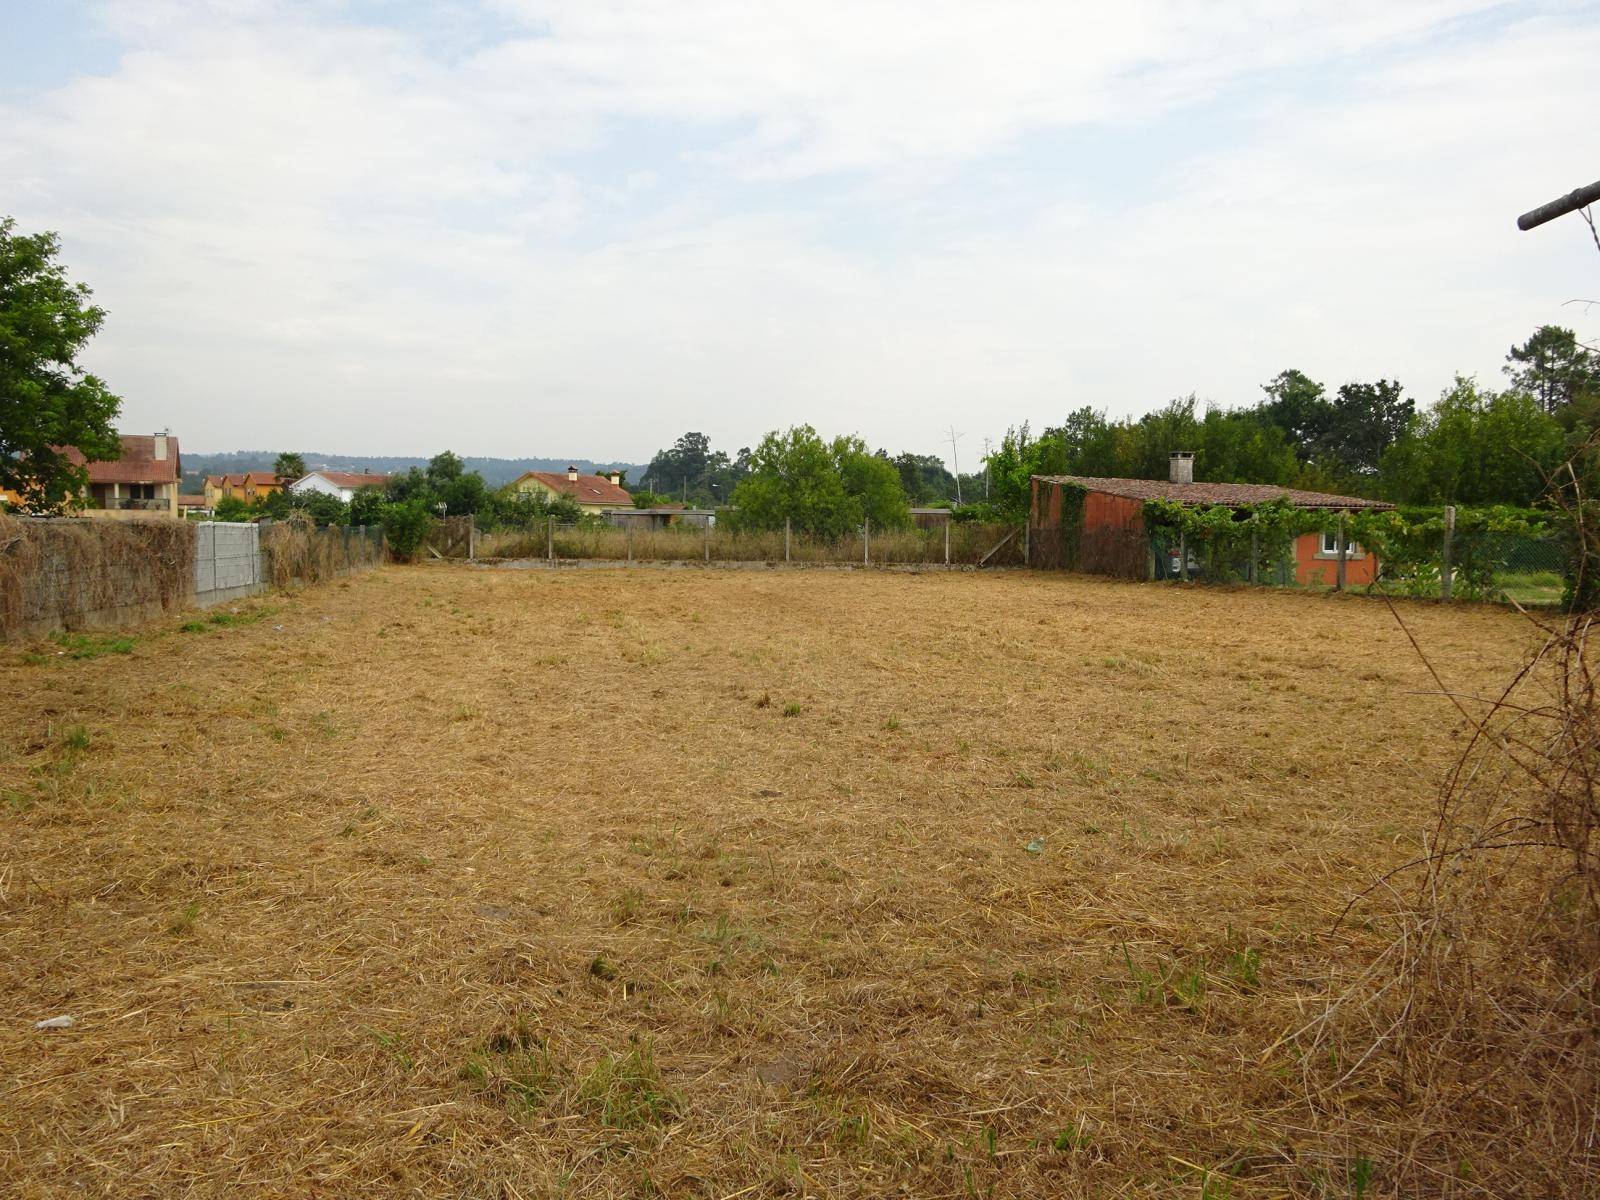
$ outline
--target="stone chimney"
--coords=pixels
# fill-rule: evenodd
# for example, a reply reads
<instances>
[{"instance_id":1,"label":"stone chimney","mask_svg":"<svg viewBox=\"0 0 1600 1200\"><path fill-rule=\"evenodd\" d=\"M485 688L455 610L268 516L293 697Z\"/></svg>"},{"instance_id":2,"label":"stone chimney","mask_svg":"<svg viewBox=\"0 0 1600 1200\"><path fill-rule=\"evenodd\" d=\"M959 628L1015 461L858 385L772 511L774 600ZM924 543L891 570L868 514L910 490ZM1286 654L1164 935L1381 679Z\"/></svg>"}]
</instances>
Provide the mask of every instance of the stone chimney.
<instances>
[{"instance_id":1,"label":"stone chimney","mask_svg":"<svg viewBox=\"0 0 1600 1200\"><path fill-rule=\"evenodd\" d=\"M163 430L156 433L153 438L153 458L157 461L165 461L168 457L168 438L171 430Z\"/></svg>"},{"instance_id":2,"label":"stone chimney","mask_svg":"<svg viewBox=\"0 0 1600 1200\"><path fill-rule=\"evenodd\" d=\"M575 466L569 465L567 469L567 477L569 482L576 483L578 479L578 471Z\"/></svg>"},{"instance_id":3,"label":"stone chimney","mask_svg":"<svg viewBox=\"0 0 1600 1200\"><path fill-rule=\"evenodd\" d=\"M1190 484L1194 482L1194 451L1173 451L1170 456L1170 464L1169 468L1170 482L1174 484Z\"/></svg>"},{"instance_id":4,"label":"stone chimney","mask_svg":"<svg viewBox=\"0 0 1600 1200\"><path fill-rule=\"evenodd\" d=\"M609 477L612 484L619 487L621 486L621 473L616 471L611 472Z\"/></svg>"}]
</instances>

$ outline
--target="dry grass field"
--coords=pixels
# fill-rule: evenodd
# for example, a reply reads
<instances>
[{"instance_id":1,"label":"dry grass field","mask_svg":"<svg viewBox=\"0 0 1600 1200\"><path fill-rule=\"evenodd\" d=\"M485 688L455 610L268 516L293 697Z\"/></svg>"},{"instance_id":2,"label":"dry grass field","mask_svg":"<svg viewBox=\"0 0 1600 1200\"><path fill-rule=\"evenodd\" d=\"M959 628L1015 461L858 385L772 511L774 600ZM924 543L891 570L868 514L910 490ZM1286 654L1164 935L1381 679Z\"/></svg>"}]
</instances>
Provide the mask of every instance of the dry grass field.
<instances>
[{"instance_id":1,"label":"dry grass field","mask_svg":"<svg viewBox=\"0 0 1600 1200\"><path fill-rule=\"evenodd\" d=\"M1453 754L1453 718L1385 606L1369 599L1134 585L1044 574L658 570L518 571L399 567L117 639L79 638L3 654L0 742L0 1193L10 1196L226 1197L871 1196L1345 1196L1383 1193L1382 1154L1311 1130L1289 1034L1374 954L1375 932L1336 920L1350 895L1414 853ZM1476 692L1503 680L1528 645L1525 624L1499 609L1401 608L1451 687ZM77 1019L68 1030L31 1027L61 1013Z\"/></svg>"}]
</instances>

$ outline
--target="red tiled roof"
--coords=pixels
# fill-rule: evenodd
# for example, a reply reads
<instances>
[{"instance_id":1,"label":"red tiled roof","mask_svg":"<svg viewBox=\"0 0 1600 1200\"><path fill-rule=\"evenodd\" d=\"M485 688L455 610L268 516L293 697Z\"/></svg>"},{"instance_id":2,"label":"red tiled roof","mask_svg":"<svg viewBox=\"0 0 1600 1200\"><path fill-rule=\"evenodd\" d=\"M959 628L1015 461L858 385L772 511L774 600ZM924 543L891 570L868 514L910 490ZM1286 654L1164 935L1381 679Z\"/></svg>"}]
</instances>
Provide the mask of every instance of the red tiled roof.
<instances>
[{"instance_id":1,"label":"red tiled roof","mask_svg":"<svg viewBox=\"0 0 1600 1200\"><path fill-rule=\"evenodd\" d=\"M1163 499L1183 504L1226 505L1234 506L1264 503L1271 500L1286 499L1294 507L1320 509L1389 509L1394 506L1384 501L1299 490L1276 485L1257 484L1203 483L1177 484L1161 480L1068 476L1034 476L1045 482L1065 483L1093 491L1140 500Z\"/></svg>"},{"instance_id":2,"label":"red tiled roof","mask_svg":"<svg viewBox=\"0 0 1600 1200\"><path fill-rule=\"evenodd\" d=\"M575 482L569 479L567 473L530 471L519 478L517 484L527 479L534 479L552 490L569 497L579 504L597 504L627 507L632 506L632 495L602 476L579 474Z\"/></svg>"},{"instance_id":3,"label":"red tiled roof","mask_svg":"<svg viewBox=\"0 0 1600 1200\"><path fill-rule=\"evenodd\" d=\"M206 500L204 495L180 493L176 499L179 508L197 508L206 506Z\"/></svg>"},{"instance_id":4,"label":"red tiled roof","mask_svg":"<svg viewBox=\"0 0 1600 1200\"><path fill-rule=\"evenodd\" d=\"M271 472L256 471L239 474L231 474L206 477L206 484L217 487L228 486L245 486L252 483L258 486L272 486L280 483L279 477Z\"/></svg>"},{"instance_id":5,"label":"red tiled roof","mask_svg":"<svg viewBox=\"0 0 1600 1200\"><path fill-rule=\"evenodd\" d=\"M385 487L389 480L389 476L369 473L357 473L328 470L309 472L308 476L316 475L341 488L359 489L366 487Z\"/></svg>"},{"instance_id":6,"label":"red tiled roof","mask_svg":"<svg viewBox=\"0 0 1600 1200\"><path fill-rule=\"evenodd\" d=\"M89 482L93 484L116 483L176 483L181 475L178 438L168 435L165 459L155 458L155 435L120 435L122 458L112 462L90 462L76 447L64 447L63 452L70 461L87 469Z\"/></svg>"}]
</instances>

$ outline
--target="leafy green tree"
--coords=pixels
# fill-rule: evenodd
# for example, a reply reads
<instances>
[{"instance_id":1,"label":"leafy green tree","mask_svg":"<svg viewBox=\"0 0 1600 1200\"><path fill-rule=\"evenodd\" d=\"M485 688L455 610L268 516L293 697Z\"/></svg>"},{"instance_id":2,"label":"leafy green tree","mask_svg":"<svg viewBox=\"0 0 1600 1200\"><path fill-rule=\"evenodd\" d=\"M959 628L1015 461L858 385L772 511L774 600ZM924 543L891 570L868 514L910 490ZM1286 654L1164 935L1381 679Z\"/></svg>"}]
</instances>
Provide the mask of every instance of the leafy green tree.
<instances>
[{"instance_id":1,"label":"leafy green tree","mask_svg":"<svg viewBox=\"0 0 1600 1200\"><path fill-rule=\"evenodd\" d=\"M77 357L104 322L104 310L88 302L92 291L85 285L72 283L56 259L61 246L56 234L18 235L13 218L0 218L0 486L17 491L30 508L49 510L66 505L86 487L87 473L68 458L65 447L75 447L91 462L118 459L121 442L112 424L121 406L102 380L77 366Z\"/></svg>"},{"instance_id":2,"label":"leafy green tree","mask_svg":"<svg viewBox=\"0 0 1600 1200\"><path fill-rule=\"evenodd\" d=\"M433 518L424 499L418 495L402 501L384 503L380 510L381 521L392 554L401 561L413 561L433 525Z\"/></svg>"},{"instance_id":3,"label":"leafy green tree","mask_svg":"<svg viewBox=\"0 0 1600 1200\"><path fill-rule=\"evenodd\" d=\"M273 472L281 479L292 481L300 479L308 473L304 459L300 453L284 451L278 454L274 460Z\"/></svg>"},{"instance_id":4,"label":"leafy green tree","mask_svg":"<svg viewBox=\"0 0 1600 1200\"><path fill-rule=\"evenodd\" d=\"M347 522L354 526L374 526L382 523L382 507L386 503L384 491L373 486L356 490L349 501L345 515Z\"/></svg>"},{"instance_id":5,"label":"leafy green tree","mask_svg":"<svg viewBox=\"0 0 1600 1200\"><path fill-rule=\"evenodd\" d=\"M251 505L241 498L234 496L224 496L219 499L213 510L213 520L228 522L240 522L250 520L254 515Z\"/></svg>"},{"instance_id":6,"label":"leafy green tree","mask_svg":"<svg viewBox=\"0 0 1600 1200\"><path fill-rule=\"evenodd\" d=\"M1459 377L1436 405L1416 418L1410 431L1387 450L1382 461L1383 483L1389 498L1402 503L1530 506L1543 495L1546 476L1563 459L1565 438L1561 426L1534 397L1519 391L1497 393L1479 388L1472 378Z\"/></svg>"},{"instance_id":7,"label":"leafy green tree","mask_svg":"<svg viewBox=\"0 0 1600 1200\"><path fill-rule=\"evenodd\" d=\"M690 432L681 436L673 447L655 454L640 483L650 490L671 500L705 506L725 503L740 480L749 473L751 451L747 448L741 449L736 459L730 460L726 452L713 450L705 434Z\"/></svg>"},{"instance_id":8,"label":"leafy green tree","mask_svg":"<svg viewBox=\"0 0 1600 1200\"><path fill-rule=\"evenodd\" d=\"M1376 476L1383 452L1408 429L1415 412L1415 402L1404 396L1399 382L1381 379L1374 383L1349 383L1341 386L1332 404L1329 423L1321 439L1318 458L1326 457L1351 477Z\"/></svg>"},{"instance_id":9,"label":"leafy green tree","mask_svg":"<svg viewBox=\"0 0 1600 1200\"><path fill-rule=\"evenodd\" d=\"M460 479L465 474L465 464L463 459L451 451L445 450L435 455L429 462L425 470L425 475L428 485L437 491Z\"/></svg>"},{"instance_id":10,"label":"leafy green tree","mask_svg":"<svg viewBox=\"0 0 1600 1200\"><path fill-rule=\"evenodd\" d=\"M810 425L798 425L783 433L769 432L751 454L751 474L737 485L733 498L741 525L758 529L779 529L789 520L795 530L830 537L842 536L862 522L862 503L848 493L833 452Z\"/></svg>"},{"instance_id":11,"label":"leafy green tree","mask_svg":"<svg viewBox=\"0 0 1600 1200\"><path fill-rule=\"evenodd\" d=\"M856 501L864 518L877 528L903 528L911 524L909 506L899 473L886 456L871 453L859 436L843 435L833 439L831 453L846 494Z\"/></svg>"},{"instance_id":12,"label":"leafy green tree","mask_svg":"<svg viewBox=\"0 0 1600 1200\"><path fill-rule=\"evenodd\" d=\"M1514 387L1532 394L1546 413L1557 414L1567 406L1600 394L1600 356L1579 344L1573 330L1544 324L1523 345L1510 348L1504 371L1510 378Z\"/></svg>"},{"instance_id":13,"label":"leafy green tree","mask_svg":"<svg viewBox=\"0 0 1600 1200\"><path fill-rule=\"evenodd\" d=\"M1261 414L1283 431L1301 462L1309 462L1317 456L1331 421L1332 406L1326 396L1324 387L1298 370L1290 369L1281 372L1261 388L1267 397L1260 407Z\"/></svg>"},{"instance_id":14,"label":"leafy green tree","mask_svg":"<svg viewBox=\"0 0 1600 1200\"><path fill-rule=\"evenodd\" d=\"M899 476L902 488L911 504L932 505L947 503L953 496L955 488L954 478L938 456L901 453L891 460ZM887 456L881 450L880 455Z\"/></svg>"}]
</instances>

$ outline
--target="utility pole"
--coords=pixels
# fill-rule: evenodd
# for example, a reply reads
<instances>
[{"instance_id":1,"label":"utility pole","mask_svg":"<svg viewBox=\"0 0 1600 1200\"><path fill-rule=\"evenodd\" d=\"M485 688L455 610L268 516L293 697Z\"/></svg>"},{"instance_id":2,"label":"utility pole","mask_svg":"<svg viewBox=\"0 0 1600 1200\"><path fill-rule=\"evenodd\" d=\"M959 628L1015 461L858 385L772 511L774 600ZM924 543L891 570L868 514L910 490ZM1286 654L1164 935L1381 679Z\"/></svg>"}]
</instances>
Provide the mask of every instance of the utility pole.
<instances>
[{"instance_id":1,"label":"utility pole","mask_svg":"<svg viewBox=\"0 0 1600 1200\"><path fill-rule=\"evenodd\" d=\"M988 460L991 454L991 438L984 437L984 497L987 502L990 498L990 480L991 474Z\"/></svg>"},{"instance_id":2,"label":"utility pole","mask_svg":"<svg viewBox=\"0 0 1600 1200\"><path fill-rule=\"evenodd\" d=\"M1517 223L1519 230L1528 231L1558 217L1583 209L1596 202L1600 202L1600 180L1583 187L1578 188L1564 196L1529 211L1518 217Z\"/></svg>"},{"instance_id":3,"label":"utility pole","mask_svg":"<svg viewBox=\"0 0 1600 1200\"><path fill-rule=\"evenodd\" d=\"M962 502L959 466L957 452L957 440L964 435L955 431L952 424L949 428L949 439L952 449L952 459L953 473L956 485L956 501L959 506Z\"/></svg>"}]
</instances>

